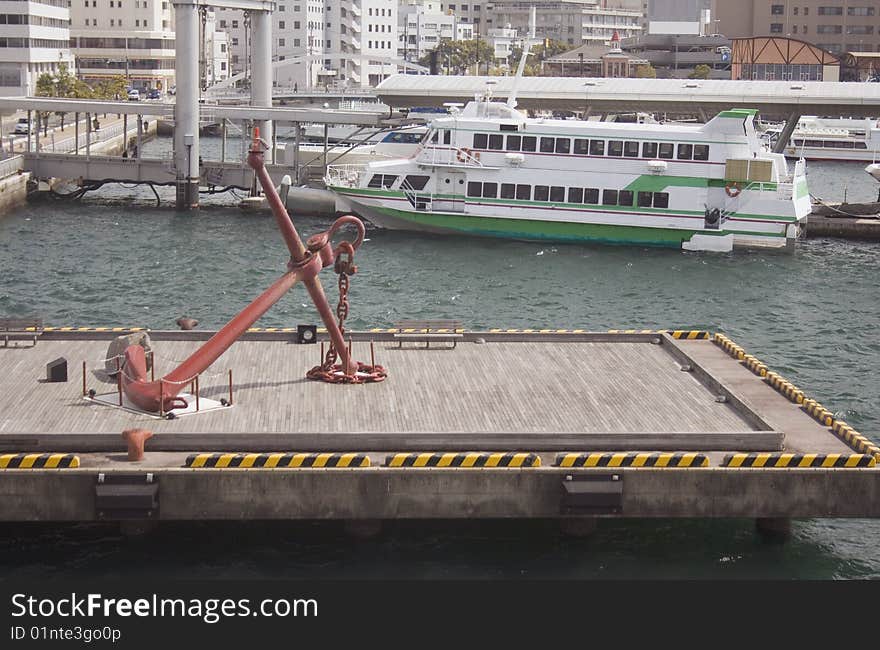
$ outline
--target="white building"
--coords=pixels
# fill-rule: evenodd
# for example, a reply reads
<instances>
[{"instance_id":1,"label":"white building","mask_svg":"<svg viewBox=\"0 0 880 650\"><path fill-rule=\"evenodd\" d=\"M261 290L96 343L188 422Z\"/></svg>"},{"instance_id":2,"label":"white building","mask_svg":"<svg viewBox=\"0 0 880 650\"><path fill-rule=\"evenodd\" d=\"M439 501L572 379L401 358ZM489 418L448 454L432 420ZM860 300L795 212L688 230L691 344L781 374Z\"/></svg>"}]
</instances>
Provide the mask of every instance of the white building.
<instances>
[{"instance_id":1,"label":"white building","mask_svg":"<svg viewBox=\"0 0 880 650\"><path fill-rule=\"evenodd\" d=\"M228 44L228 36L226 32L217 30L217 16L215 11L209 11L205 22L203 38L204 50L200 58L204 63L204 70L200 73L205 88L226 79L231 76L230 55Z\"/></svg>"},{"instance_id":2,"label":"white building","mask_svg":"<svg viewBox=\"0 0 880 650\"><path fill-rule=\"evenodd\" d=\"M397 56L411 62L416 62L428 52L436 48L442 39L457 40L456 17L450 12L445 12L440 9L441 3L435 0L407 0L399 6L399 14Z\"/></svg>"},{"instance_id":3,"label":"white building","mask_svg":"<svg viewBox=\"0 0 880 650\"><path fill-rule=\"evenodd\" d=\"M117 75L124 75L129 86L143 90L155 88L166 90L175 84L175 50L173 9L170 0L70 0L70 41L79 75L88 83Z\"/></svg>"},{"instance_id":4,"label":"white building","mask_svg":"<svg viewBox=\"0 0 880 650\"><path fill-rule=\"evenodd\" d=\"M488 29L487 41L493 48L495 61L499 64L510 64L509 58L514 48L522 47L524 38L520 37L517 30L512 28L509 23L503 27Z\"/></svg>"},{"instance_id":5,"label":"white building","mask_svg":"<svg viewBox=\"0 0 880 650\"><path fill-rule=\"evenodd\" d=\"M596 0L495 0L492 13L495 24L508 24L522 35L528 31L531 8L536 7L536 38L556 40L575 46L592 43L601 44L608 43L615 31L623 38L641 34L643 30L642 11L635 9L618 8L610 2L601 3Z\"/></svg>"},{"instance_id":6,"label":"white building","mask_svg":"<svg viewBox=\"0 0 880 650\"><path fill-rule=\"evenodd\" d=\"M31 0L27 2L12 0L0 0L0 95L5 96L31 95L35 93L37 80L40 74L57 72L60 63L66 63L72 73L74 69L74 59L69 48L70 34L70 12L68 0Z\"/></svg>"}]
</instances>

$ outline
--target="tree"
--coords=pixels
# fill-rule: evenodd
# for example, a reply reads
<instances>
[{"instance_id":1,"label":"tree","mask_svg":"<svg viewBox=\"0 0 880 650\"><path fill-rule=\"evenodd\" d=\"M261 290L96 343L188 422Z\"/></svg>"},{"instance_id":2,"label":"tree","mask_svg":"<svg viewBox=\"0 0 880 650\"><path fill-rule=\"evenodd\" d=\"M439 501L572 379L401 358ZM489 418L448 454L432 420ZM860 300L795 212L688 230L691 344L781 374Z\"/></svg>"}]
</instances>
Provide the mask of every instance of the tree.
<instances>
[{"instance_id":1,"label":"tree","mask_svg":"<svg viewBox=\"0 0 880 650\"><path fill-rule=\"evenodd\" d=\"M455 41L447 39L440 42L435 49L438 60L438 68L447 70L447 73L458 74L464 74L473 64L491 63L494 57L494 49L487 43L481 40L471 40ZM419 65L430 66L432 53L429 52L419 60Z\"/></svg>"},{"instance_id":2,"label":"tree","mask_svg":"<svg viewBox=\"0 0 880 650\"><path fill-rule=\"evenodd\" d=\"M705 64L701 64L696 66L692 72L688 76L688 78L693 79L708 79L711 70L709 66Z\"/></svg>"},{"instance_id":3,"label":"tree","mask_svg":"<svg viewBox=\"0 0 880 650\"><path fill-rule=\"evenodd\" d=\"M115 76L99 81L93 91L95 97L100 99L117 100L126 95L126 81L124 75L115 75Z\"/></svg>"},{"instance_id":4,"label":"tree","mask_svg":"<svg viewBox=\"0 0 880 650\"><path fill-rule=\"evenodd\" d=\"M543 61L559 54L570 51L571 46L562 41L557 40L545 39L543 43L533 45L530 49L530 56L526 63L523 74L525 76L537 76L541 75L543 67ZM512 70L516 70L522 57L523 47L513 47L509 59Z\"/></svg>"},{"instance_id":5,"label":"tree","mask_svg":"<svg viewBox=\"0 0 880 650\"><path fill-rule=\"evenodd\" d=\"M636 68L636 78L656 78L657 76L656 69L652 65L648 64L649 65L641 65Z\"/></svg>"},{"instance_id":6,"label":"tree","mask_svg":"<svg viewBox=\"0 0 880 650\"><path fill-rule=\"evenodd\" d=\"M37 79L36 90L36 96L67 98L91 98L95 96L91 88L84 82L71 75L68 65L64 62L60 62L56 74L44 73ZM47 132L49 112L40 112L39 116L44 126L44 136ZM61 122L61 130L64 128L65 111L55 111Z\"/></svg>"}]
</instances>

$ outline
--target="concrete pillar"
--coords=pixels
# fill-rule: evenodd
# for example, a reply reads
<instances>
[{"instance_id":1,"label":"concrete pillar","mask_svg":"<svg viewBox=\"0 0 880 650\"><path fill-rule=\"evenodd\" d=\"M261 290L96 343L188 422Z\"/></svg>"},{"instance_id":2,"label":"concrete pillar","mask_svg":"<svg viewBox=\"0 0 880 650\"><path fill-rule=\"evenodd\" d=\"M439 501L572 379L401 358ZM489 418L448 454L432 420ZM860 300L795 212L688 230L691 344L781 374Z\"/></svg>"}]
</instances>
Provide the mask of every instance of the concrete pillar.
<instances>
[{"instance_id":1,"label":"concrete pillar","mask_svg":"<svg viewBox=\"0 0 880 650\"><path fill-rule=\"evenodd\" d=\"M199 168L199 80L198 75L199 63L198 59L199 45L199 19L197 5L179 0L175 2L176 81L177 89L175 97L174 158L177 172L176 179L177 186L176 203L177 210L189 210L198 208Z\"/></svg>"},{"instance_id":2,"label":"concrete pillar","mask_svg":"<svg viewBox=\"0 0 880 650\"><path fill-rule=\"evenodd\" d=\"M253 106L266 107L272 107L272 59L271 55L272 47L272 24L270 11L250 11L252 35L250 44L252 68L251 73L251 102ZM260 137L271 146L273 141L272 128L272 121L261 121L255 123L260 130Z\"/></svg>"},{"instance_id":3,"label":"concrete pillar","mask_svg":"<svg viewBox=\"0 0 880 650\"><path fill-rule=\"evenodd\" d=\"M788 541L791 536L791 518L776 517L774 518L759 518L755 520L756 530L764 541L778 543Z\"/></svg>"}]
</instances>

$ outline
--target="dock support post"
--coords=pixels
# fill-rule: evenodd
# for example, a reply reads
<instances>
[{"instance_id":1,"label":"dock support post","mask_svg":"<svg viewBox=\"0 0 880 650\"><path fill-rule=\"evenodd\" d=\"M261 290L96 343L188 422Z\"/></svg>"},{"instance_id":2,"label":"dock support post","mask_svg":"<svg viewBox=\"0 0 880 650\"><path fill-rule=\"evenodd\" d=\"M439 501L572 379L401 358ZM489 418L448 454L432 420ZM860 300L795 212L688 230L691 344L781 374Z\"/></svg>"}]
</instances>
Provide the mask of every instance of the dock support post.
<instances>
[{"instance_id":1,"label":"dock support post","mask_svg":"<svg viewBox=\"0 0 880 650\"><path fill-rule=\"evenodd\" d=\"M787 119L785 125L776 142L773 148L773 153L783 153L791 138L801 116L801 113L795 111L790 114Z\"/></svg>"},{"instance_id":2,"label":"dock support post","mask_svg":"<svg viewBox=\"0 0 880 650\"><path fill-rule=\"evenodd\" d=\"M90 159L90 145L92 124L91 117L91 113L87 112L86 115L86 144L85 142L86 154L87 160Z\"/></svg>"},{"instance_id":3,"label":"dock support post","mask_svg":"<svg viewBox=\"0 0 880 650\"><path fill-rule=\"evenodd\" d=\"M250 11L252 36L250 44L252 66L251 73L251 102L253 106L264 107L272 107L272 26L271 15L269 11L261 10ZM271 121L265 120L259 120L256 124L260 130L260 136L271 146L274 141L273 136L273 125ZM270 159L274 162L274 150Z\"/></svg>"},{"instance_id":4,"label":"dock support post","mask_svg":"<svg viewBox=\"0 0 880 650\"><path fill-rule=\"evenodd\" d=\"M791 538L791 519L783 517L771 517L767 518L757 518L755 521L756 530L763 540L769 542L784 542Z\"/></svg>"},{"instance_id":5,"label":"dock support post","mask_svg":"<svg viewBox=\"0 0 880 650\"><path fill-rule=\"evenodd\" d=\"M298 187L300 184L300 166L299 157L300 153L299 150L301 142L301 126L299 122L294 122L294 148L295 146L293 163L294 173L294 182Z\"/></svg>"},{"instance_id":6,"label":"dock support post","mask_svg":"<svg viewBox=\"0 0 880 650\"><path fill-rule=\"evenodd\" d=\"M137 114L137 125L136 148L136 156L134 157L140 158L142 154L142 150L143 126L142 114Z\"/></svg>"},{"instance_id":7,"label":"dock support post","mask_svg":"<svg viewBox=\"0 0 880 650\"><path fill-rule=\"evenodd\" d=\"M79 127L79 112L75 112L74 120L75 128L75 139L74 154L78 156L79 146L79 134L80 136Z\"/></svg>"},{"instance_id":8,"label":"dock support post","mask_svg":"<svg viewBox=\"0 0 880 650\"><path fill-rule=\"evenodd\" d=\"M174 158L176 170L176 209L186 211L198 208L199 165L198 164L200 152L199 141L199 63L198 59L199 27L198 5L192 0L173 0L175 11L175 43L177 90L175 97L174 120Z\"/></svg>"},{"instance_id":9,"label":"dock support post","mask_svg":"<svg viewBox=\"0 0 880 650\"><path fill-rule=\"evenodd\" d=\"M40 111L36 111L36 127L34 130L34 148L36 153L40 153L40 130L42 126L42 117Z\"/></svg>"},{"instance_id":10,"label":"dock support post","mask_svg":"<svg viewBox=\"0 0 880 650\"><path fill-rule=\"evenodd\" d=\"M222 123L221 132L222 136L221 145L221 163L225 163L226 159L226 151L227 129L227 119L222 117Z\"/></svg>"},{"instance_id":11,"label":"dock support post","mask_svg":"<svg viewBox=\"0 0 880 650\"><path fill-rule=\"evenodd\" d=\"M127 136L128 126L127 113L122 115L123 121L123 149L127 156L128 148L128 143Z\"/></svg>"},{"instance_id":12,"label":"dock support post","mask_svg":"<svg viewBox=\"0 0 880 650\"><path fill-rule=\"evenodd\" d=\"M28 132L26 142L26 151L31 153L31 134L33 131L32 111L28 109L27 113L28 125Z\"/></svg>"}]
</instances>

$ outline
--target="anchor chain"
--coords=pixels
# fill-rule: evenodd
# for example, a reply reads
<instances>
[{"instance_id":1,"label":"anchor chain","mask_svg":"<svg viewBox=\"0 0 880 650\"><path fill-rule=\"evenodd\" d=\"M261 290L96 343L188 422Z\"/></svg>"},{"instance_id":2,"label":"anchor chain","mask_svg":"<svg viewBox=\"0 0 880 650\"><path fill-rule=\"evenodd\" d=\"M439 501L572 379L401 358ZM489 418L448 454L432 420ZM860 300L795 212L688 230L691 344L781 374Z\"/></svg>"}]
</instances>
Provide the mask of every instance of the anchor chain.
<instances>
[{"instance_id":1,"label":"anchor chain","mask_svg":"<svg viewBox=\"0 0 880 650\"><path fill-rule=\"evenodd\" d=\"M354 374L346 374L341 364L336 363L339 355L331 340L322 364L314 367L306 373L307 378L332 383L350 383L354 384L380 382L387 378L387 372L380 364L370 365L360 362L355 362L356 370ZM334 252L334 270L338 275L339 300L337 305L336 312L340 332L344 337L345 331L345 321L349 314L348 294L350 287L350 277L358 271L354 261L354 247L351 242L343 241L337 247Z\"/></svg>"}]
</instances>

